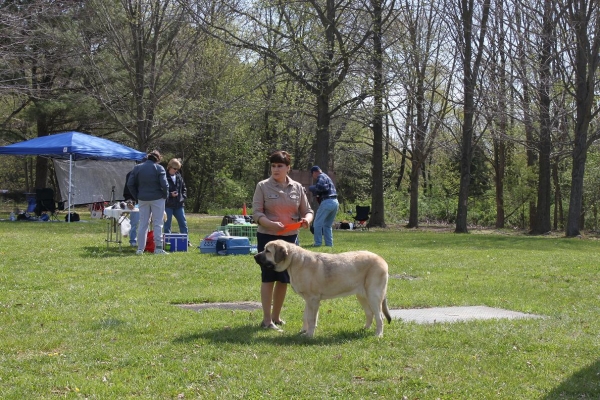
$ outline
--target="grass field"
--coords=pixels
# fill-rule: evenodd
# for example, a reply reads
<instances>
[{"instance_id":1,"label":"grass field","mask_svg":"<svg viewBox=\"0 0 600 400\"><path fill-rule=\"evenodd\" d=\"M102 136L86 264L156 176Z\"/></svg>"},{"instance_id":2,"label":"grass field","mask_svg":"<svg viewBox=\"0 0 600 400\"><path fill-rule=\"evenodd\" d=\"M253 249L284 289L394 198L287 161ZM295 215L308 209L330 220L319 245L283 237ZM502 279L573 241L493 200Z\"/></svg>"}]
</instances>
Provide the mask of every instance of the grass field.
<instances>
[{"instance_id":1,"label":"grass field","mask_svg":"<svg viewBox=\"0 0 600 400\"><path fill-rule=\"evenodd\" d=\"M335 231L335 252L366 248L383 256L390 266L388 301L391 309L480 305L542 315L544 319L494 320L422 325L395 320L385 327L383 339L374 338L374 330L363 331L363 312L354 297L322 302L318 329L313 340L299 336L304 301L290 289L284 306L285 332L259 330L261 311L210 309L198 312L180 308L178 304L214 302L259 302L260 271L251 256L219 256L200 254L196 248L166 256L135 256L131 247L106 246L106 221L85 220L80 223L0 221L0 399L264 399L600 399L600 290L599 285L600 243L592 238L532 237L498 232L461 235L424 230L385 229L360 232ZM191 241L196 245L220 223L221 217L188 215ZM301 232L301 246L312 244L309 231Z\"/></svg>"}]
</instances>

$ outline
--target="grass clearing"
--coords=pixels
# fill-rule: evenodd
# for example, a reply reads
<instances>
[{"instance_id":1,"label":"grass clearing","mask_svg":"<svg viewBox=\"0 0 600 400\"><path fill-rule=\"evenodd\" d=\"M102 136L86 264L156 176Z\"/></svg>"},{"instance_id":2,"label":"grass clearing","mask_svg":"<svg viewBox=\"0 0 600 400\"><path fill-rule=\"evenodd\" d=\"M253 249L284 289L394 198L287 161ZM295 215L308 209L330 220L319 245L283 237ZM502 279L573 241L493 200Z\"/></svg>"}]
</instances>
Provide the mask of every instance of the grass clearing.
<instances>
[{"instance_id":1,"label":"grass clearing","mask_svg":"<svg viewBox=\"0 0 600 400\"><path fill-rule=\"evenodd\" d=\"M0 221L0 399L44 399L67 398L108 399L136 398L145 399L319 398L460 399L541 399L600 398L600 337L598 271L600 247L598 240L473 233L468 235L396 229L359 232L335 231L335 252L366 248L383 256L390 266L388 301L390 308L407 308L482 305L547 316L543 319L495 320L423 325L394 320L384 327L384 339L374 338L374 329L362 331L363 313L354 297L322 302L315 339L300 337L303 300L290 289L284 307L285 333L259 330L261 311L210 309L197 312L184 309L177 304L212 302L259 302L259 270L251 256L216 256L200 254L196 248L166 256L135 256L134 249L124 246L122 253L113 245L106 249L106 221L86 220L76 223ZM188 216L192 243L197 244L220 223L221 217ZM301 246L312 243L309 231L301 233Z\"/></svg>"}]
</instances>

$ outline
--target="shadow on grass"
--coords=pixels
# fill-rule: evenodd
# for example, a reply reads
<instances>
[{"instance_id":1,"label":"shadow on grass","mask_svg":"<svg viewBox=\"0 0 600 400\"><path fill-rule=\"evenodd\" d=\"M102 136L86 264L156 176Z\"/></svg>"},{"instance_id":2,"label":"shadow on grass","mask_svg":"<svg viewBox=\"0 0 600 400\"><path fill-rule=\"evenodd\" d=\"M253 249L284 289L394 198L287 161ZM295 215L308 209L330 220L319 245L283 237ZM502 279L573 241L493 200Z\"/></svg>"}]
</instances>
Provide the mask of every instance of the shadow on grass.
<instances>
[{"instance_id":1,"label":"shadow on grass","mask_svg":"<svg viewBox=\"0 0 600 400\"><path fill-rule=\"evenodd\" d=\"M223 328L180 337L174 340L175 343L192 343L198 340L206 340L216 343L226 343L249 344L260 342L277 344L278 345L326 345L346 343L351 341L360 340L374 336L374 330L359 329L354 331L343 331L333 335L319 334L318 330L313 338L309 338L296 332L289 331L279 332L266 330L254 325L247 325L234 328Z\"/></svg>"},{"instance_id":2,"label":"shadow on grass","mask_svg":"<svg viewBox=\"0 0 600 400\"><path fill-rule=\"evenodd\" d=\"M580 370L575 373L550 392L543 400L573 399L600 399L600 360Z\"/></svg>"}]
</instances>

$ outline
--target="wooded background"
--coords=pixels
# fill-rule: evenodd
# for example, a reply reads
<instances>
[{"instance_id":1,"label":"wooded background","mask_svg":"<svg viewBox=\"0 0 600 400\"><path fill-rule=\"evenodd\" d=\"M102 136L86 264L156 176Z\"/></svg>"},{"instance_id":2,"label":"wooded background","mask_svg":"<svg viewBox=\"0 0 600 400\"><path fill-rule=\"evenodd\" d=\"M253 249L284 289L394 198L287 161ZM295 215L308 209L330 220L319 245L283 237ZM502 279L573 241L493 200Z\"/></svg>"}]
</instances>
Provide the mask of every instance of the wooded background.
<instances>
[{"instance_id":1,"label":"wooded background","mask_svg":"<svg viewBox=\"0 0 600 400\"><path fill-rule=\"evenodd\" d=\"M268 175L267 155L278 148L292 153L293 169L305 170L315 163L325 171L335 171L340 202L345 210L364 203L372 206L371 227L404 222L411 228L430 221L455 224L457 233L467 233L470 225L523 228L537 234L564 229L567 236L578 236L583 229L596 229L600 174L598 145L600 4L597 0L295 0L106 0L66 1L34 0L26 1L0 1L0 145L73 129L108 138L143 151L158 149L166 158L181 157L189 193L188 212L205 212L250 203L256 182ZM0 188L16 193L52 185L53 172L46 158L0 157Z\"/></svg>"}]
</instances>

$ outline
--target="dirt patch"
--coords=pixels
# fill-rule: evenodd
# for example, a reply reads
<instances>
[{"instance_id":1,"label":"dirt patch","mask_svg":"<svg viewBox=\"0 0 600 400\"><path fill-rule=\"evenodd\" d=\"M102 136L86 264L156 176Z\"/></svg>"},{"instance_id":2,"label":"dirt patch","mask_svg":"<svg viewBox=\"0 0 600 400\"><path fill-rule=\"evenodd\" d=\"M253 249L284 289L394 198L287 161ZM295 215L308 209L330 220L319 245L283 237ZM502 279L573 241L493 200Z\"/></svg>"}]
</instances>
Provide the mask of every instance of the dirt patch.
<instances>
[{"instance_id":1,"label":"dirt patch","mask_svg":"<svg viewBox=\"0 0 600 400\"><path fill-rule=\"evenodd\" d=\"M233 302L229 303L213 303L191 304L178 304L177 306L181 308L195 311L199 311L205 309L215 309L238 310L242 310L251 311L261 309L261 304L258 302Z\"/></svg>"}]
</instances>

